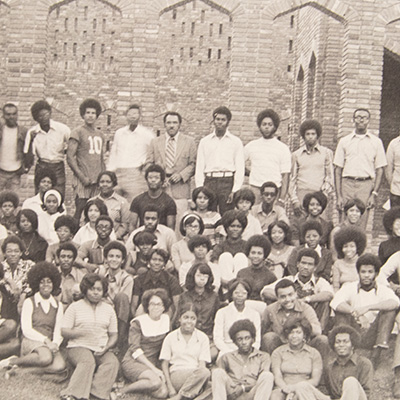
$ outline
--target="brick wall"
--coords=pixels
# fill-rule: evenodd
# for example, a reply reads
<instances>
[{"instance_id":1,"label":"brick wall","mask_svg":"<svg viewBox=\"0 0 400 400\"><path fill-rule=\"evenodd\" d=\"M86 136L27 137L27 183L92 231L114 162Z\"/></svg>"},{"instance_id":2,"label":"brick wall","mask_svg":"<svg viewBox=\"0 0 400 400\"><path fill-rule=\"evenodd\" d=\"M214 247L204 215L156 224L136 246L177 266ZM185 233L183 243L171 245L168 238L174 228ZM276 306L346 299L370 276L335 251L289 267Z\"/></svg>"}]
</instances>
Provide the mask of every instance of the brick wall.
<instances>
[{"instance_id":1,"label":"brick wall","mask_svg":"<svg viewBox=\"0 0 400 400\"><path fill-rule=\"evenodd\" d=\"M8 0L0 5L0 77L2 81L1 102L14 101L19 105L21 123L30 126L32 122L29 111L31 104L39 98L49 98L54 108L54 117L74 128L81 122L78 112L79 103L88 96L99 98L105 111L98 123L111 139L115 129L125 123L123 113L131 102L142 104L143 124L163 131L161 114L170 109L178 110L184 117L183 130L198 139L210 132L211 110L222 103L228 105L234 114L230 128L246 143L259 135L254 119L261 109L271 107L277 110L283 120L278 135L294 149L299 145L298 126L307 115L319 119L325 128L322 143L334 149L338 138L352 130L352 112L356 106L365 106L371 109L373 116L370 126L377 132L380 124L381 91L384 45L393 53L400 52L398 41L400 32L395 20L400 18L399 0L345 0L308 2L301 0L189 0L181 1L159 0L39 0ZM31 195L31 177L25 181L26 189L22 196ZM316 62L310 75L310 61Z\"/></svg>"}]
</instances>

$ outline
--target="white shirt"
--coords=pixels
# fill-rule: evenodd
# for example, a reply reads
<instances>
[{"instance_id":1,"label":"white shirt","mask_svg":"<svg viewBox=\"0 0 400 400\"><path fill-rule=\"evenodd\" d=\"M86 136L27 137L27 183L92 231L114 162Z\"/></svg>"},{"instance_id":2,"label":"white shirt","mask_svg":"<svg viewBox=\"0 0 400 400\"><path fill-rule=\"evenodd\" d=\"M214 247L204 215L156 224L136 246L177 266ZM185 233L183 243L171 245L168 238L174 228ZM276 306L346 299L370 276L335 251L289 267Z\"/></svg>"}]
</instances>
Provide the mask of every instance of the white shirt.
<instances>
[{"instance_id":1,"label":"white shirt","mask_svg":"<svg viewBox=\"0 0 400 400\"><path fill-rule=\"evenodd\" d=\"M22 209L29 209L33 211L37 214L38 214L43 211L42 207L42 200L40 195L39 193L34 196L29 198L28 198L23 202Z\"/></svg>"},{"instance_id":2,"label":"white shirt","mask_svg":"<svg viewBox=\"0 0 400 400\"><path fill-rule=\"evenodd\" d=\"M396 302L398 307L400 304L400 300L391 289L377 282L376 287L367 292L360 287L358 282L348 282L343 284L330 303L330 307L334 310L342 303L346 303L355 308L379 303L388 300L392 300ZM371 323L375 320L379 312L380 311L369 311L364 314L367 319Z\"/></svg>"},{"instance_id":3,"label":"white shirt","mask_svg":"<svg viewBox=\"0 0 400 400\"><path fill-rule=\"evenodd\" d=\"M5 171L17 171L21 166L21 160L18 160L17 153L18 131L18 127L11 128L4 124L2 135L0 150L0 168Z\"/></svg>"},{"instance_id":4,"label":"white shirt","mask_svg":"<svg viewBox=\"0 0 400 400\"><path fill-rule=\"evenodd\" d=\"M291 167L291 153L288 146L276 138L266 139L262 137L247 144L244 149L245 157L245 161L250 163L250 170L249 183L254 186L261 187L263 183L270 181L274 182L279 188L282 183L282 174L286 173L290 173Z\"/></svg>"},{"instance_id":5,"label":"white shirt","mask_svg":"<svg viewBox=\"0 0 400 400\"><path fill-rule=\"evenodd\" d=\"M375 178L375 169L383 167L387 165L385 153L381 139L372 133L367 131L365 135L359 135L354 132L340 139L335 154L333 164L343 169L342 176L345 177L352 177Z\"/></svg>"},{"instance_id":6,"label":"white shirt","mask_svg":"<svg viewBox=\"0 0 400 400\"><path fill-rule=\"evenodd\" d=\"M67 146L71 131L69 127L62 123L56 121L50 120L50 128L48 132L43 131L40 126L40 124L38 124L29 129L26 136L23 153L28 153L29 147L31 140L31 134L34 132L38 133L33 141L32 152L41 160L47 162L59 162L64 161L65 150Z\"/></svg>"},{"instance_id":7,"label":"white shirt","mask_svg":"<svg viewBox=\"0 0 400 400\"><path fill-rule=\"evenodd\" d=\"M107 168L110 171L114 171L119 168L138 168L145 164L148 149L151 141L155 136L153 132L147 128L139 124L134 131L130 130L129 126L126 126L117 130L114 137Z\"/></svg>"},{"instance_id":8,"label":"white shirt","mask_svg":"<svg viewBox=\"0 0 400 400\"><path fill-rule=\"evenodd\" d=\"M23 304L21 315L21 327L23 335L28 339L44 343L47 337L36 330L32 326L32 314L34 309L33 304L31 298L26 298ZM57 309L56 319L55 324L52 341L58 345L60 345L63 339L61 335L61 326L63 315L63 307L59 306L56 301L51 295L49 299L44 299L38 291L32 298L37 308L40 304L44 312L48 314L51 305L52 306Z\"/></svg>"},{"instance_id":9,"label":"white shirt","mask_svg":"<svg viewBox=\"0 0 400 400\"><path fill-rule=\"evenodd\" d=\"M245 168L244 163L244 153L242 141L237 137L233 135L227 130L225 134L220 139L216 136L215 131L200 140L197 156L195 178L196 187L203 186L205 178L205 173L214 172L235 172L234 178L234 182L232 191L235 192L240 189L243 184Z\"/></svg>"},{"instance_id":10,"label":"white shirt","mask_svg":"<svg viewBox=\"0 0 400 400\"><path fill-rule=\"evenodd\" d=\"M246 304L242 312L239 312L232 301L229 305L218 310L215 317L213 336L214 342L216 346L220 351L220 356L226 352L237 350L237 346L233 342L229 335L229 330L233 323L239 320L248 319L255 325L256 331L256 338L253 346L258 349L260 348L261 334L261 323L260 314Z\"/></svg>"}]
</instances>

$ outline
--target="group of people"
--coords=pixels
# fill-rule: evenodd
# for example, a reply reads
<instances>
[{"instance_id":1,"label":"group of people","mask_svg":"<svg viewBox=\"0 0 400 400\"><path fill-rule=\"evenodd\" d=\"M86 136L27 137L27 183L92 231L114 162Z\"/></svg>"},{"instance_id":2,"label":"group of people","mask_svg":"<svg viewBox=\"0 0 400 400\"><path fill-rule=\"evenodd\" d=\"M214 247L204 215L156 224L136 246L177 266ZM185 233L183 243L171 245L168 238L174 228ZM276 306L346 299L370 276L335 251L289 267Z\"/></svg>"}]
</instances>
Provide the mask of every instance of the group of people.
<instances>
[{"instance_id":1,"label":"group of people","mask_svg":"<svg viewBox=\"0 0 400 400\"><path fill-rule=\"evenodd\" d=\"M34 103L30 111L37 124L28 130L18 125L18 108L10 102L3 107L4 122L0 131L0 235L2 251L0 269L0 368L10 376L28 372L45 377L63 376L69 382L61 392L61 400L122 399L130 393L144 393L155 398L185 399L366 400L372 388L373 375L397 322L400 303L400 173L396 138L390 145L386 154L379 138L367 130L370 117L367 109L357 109L353 116L355 131L340 139L335 153L318 143L323 130L317 120L306 120L299 128L304 144L293 153L276 136L281 118L271 109L260 111L256 122L262 137L244 145L228 128L232 115L227 107L218 107L212 114L213 131L196 145L194 139L180 131L182 116L173 110L164 115L165 134L157 137L140 123L140 106L131 104L126 113L128 125L116 131L107 161L104 155L104 136L95 124L102 111L99 101L87 98L79 107L83 125L71 131L66 125L51 119L51 106L44 100ZM391 209L385 213L383 223L389 238L379 245L379 255L367 253L366 222L369 210L374 206L384 172L391 185ZM20 177L35 164L35 195L20 202ZM65 157L73 173L74 216L67 213L65 207ZM394 396L400 399L400 335L394 352ZM333 224L328 205L334 198L342 220ZM368 358L359 354L358 347L370 350Z\"/></svg>"}]
</instances>

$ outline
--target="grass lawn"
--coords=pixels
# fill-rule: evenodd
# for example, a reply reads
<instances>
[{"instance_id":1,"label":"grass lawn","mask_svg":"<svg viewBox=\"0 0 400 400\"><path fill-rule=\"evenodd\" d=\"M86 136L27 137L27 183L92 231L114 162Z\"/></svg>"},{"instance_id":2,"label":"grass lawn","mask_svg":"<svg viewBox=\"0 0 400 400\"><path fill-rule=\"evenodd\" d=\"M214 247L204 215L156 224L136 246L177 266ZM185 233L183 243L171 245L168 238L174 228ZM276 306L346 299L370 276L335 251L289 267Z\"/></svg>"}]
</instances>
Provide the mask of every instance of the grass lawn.
<instances>
[{"instance_id":1,"label":"grass lawn","mask_svg":"<svg viewBox=\"0 0 400 400\"><path fill-rule=\"evenodd\" d=\"M58 384L42 380L35 376L20 371L8 380L5 379L4 372L0 373L0 400L59 400L59 391L66 387L66 383ZM392 392L393 378L392 366L393 358L395 337L392 335L390 343L390 349L382 352L379 367L375 372L373 388L369 400L393 400ZM131 395L126 398L130 400L149 400L153 398L142 395ZM368 351L361 351L361 355L368 355Z\"/></svg>"}]
</instances>

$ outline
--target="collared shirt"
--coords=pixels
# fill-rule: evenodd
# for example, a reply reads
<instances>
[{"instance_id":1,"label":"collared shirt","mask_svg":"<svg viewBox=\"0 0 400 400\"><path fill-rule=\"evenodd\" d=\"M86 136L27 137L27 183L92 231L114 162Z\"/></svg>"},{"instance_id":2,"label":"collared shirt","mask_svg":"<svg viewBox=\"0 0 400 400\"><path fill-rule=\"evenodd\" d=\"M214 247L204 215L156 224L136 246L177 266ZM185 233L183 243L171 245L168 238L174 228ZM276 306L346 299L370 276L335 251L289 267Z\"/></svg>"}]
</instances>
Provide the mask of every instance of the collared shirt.
<instances>
[{"instance_id":1,"label":"collared shirt","mask_svg":"<svg viewBox=\"0 0 400 400\"><path fill-rule=\"evenodd\" d=\"M67 348L82 347L87 348L93 351L102 351L109 339L109 334L114 334L118 332L118 327L117 318L113 307L104 301L100 301L97 305L93 306L87 299L83 299L72 303L66 310L62 323L62 328L75 329L85 334L73 339L69 339Z\"/></svg>"},{"instance_id":2,"label":"collared shirt","mask_svg":"<svg viewBox=\"0 0 400 400\"><path fill-rule=\"evenodd\" d=\"M98 243L97 239L91 240L83 243L80 247L78 251L78 258L85 260L85 259L90 263L100 265L104 263L104 248L111 240L110 238L107 243L103 246Z\"/></svg>"},{"instance_id":3,"label":"collared shirt","mask_svg":"<svg viewBox=\"0 0 400 400\"><path fill-rule=\"evenodd\" d=\"M82 268L72 267L70 274L65 275L61 272L61 283L60 287L61 289L61 293L60 300L62 304L67 305L71 304L73 301L73 295L75 290L80 291L79 285L82 280L83 276L87 273L86 269Z\"/></svg>"},{"instance_id":4,"label":"collared shirt","mask_svg":"<svg viewBox=\"0 0 400 400\"><path fill-rule=\"evenodd\" d=\"M114 137L108 163L108 170L113 171L119 168L138 168L144 165L146 159L147 151L151 141L155 136L152 131L140 124L139 124L134 131L131 131L129 125L126 126L117 130Z\"/></svg>"},{"instance_id":5,"label":"collared shirt","mask_svg":"<svg viewBox=\"0 0 400 400\"><path fill-rule=\"evenodd\" d=\"M348 177L375 178L375 169L383 167L387 165L385 153L381 139L369 131L363 135L357 135L355 131L354 132L340 139L334 157L334 165L343 168L342 177Z\"/></svg>"},{"instance_id":6,"label":"collared shirt","mask_svg":"<svg viewBox=\"0 0 400 400\"><path fill-rule=\"evenodd\" d=\"M1 263L3 268L4 274L5 287L6 291L13 295L14 293L11 287L7 282L9 280L14 282L16 286L22 293L26 293L30 291L27 279L27 275L28 273L35 263L30 260L24 260L20 259L14 271L14 273L6 260Z\"/></svg>"},{"instance_id":7,"label":"collared shirt","mask_svg":"<svg viewBox=\"0 0 400 400\"><path fill-rule=\"evenodd\" d=\"M142 296L145 291L151 289L162 288L166 290L170 299L181 294L182 290L177 279L174 276L163 270L158 273L157 274L150 270L136 277L134 283L133 292L133 296L139 296L139 303Z\"/></svg>"},{"instance_id":8,"label":"collared shirt","mask_svg":"<svg viewBox=\"0 0 400 400\"><path fill-rule=\"evenodd\" d=\"M379 283L376 283L376 287L367 292L361 288L359 282L348 282L343 285L335 295L330 304L331 308L335 311L341 303L346 303L354 308L362 307L379 303L383 301L392 300L399 306L400 304L400 300L391 289ZM379 312L380 311L369 311L364 314L367 319L371 323L375 320Z\"/></svg>"},{"instance_id":9,"label":"collared shirt","mask_svg":"<svg viewBox=\"0 0 400 400\"><path fill-rule=\"evenodd\" d=\"M32 317L34 310L33 302L37 308L40 305L44 313L48 314L50 310L50 307L57 309L54 327L53 334L50 340L58 345L60 345L63 339L61 335L61 324L63 316L63 309L54 298L52 295L49 299L44 299L38 291L32 298L27 298L23 303L21 315L21 327L24 338L44 343L47 337L35 329L33 325Z\"/></svg>"},{"instance_id":10,"label":"collared shirt","mask_svg":"<svg viewBox=\"0 0 400 400\"><path fill-rule=\"evenodd\" d=\"M35 131L36 136L33 140L32 152L42 161L53 163L64 161L65 150L69 140L71 132L70 128L64 124L50 119L50 128L48 132L43 131L40 126L40 124L38 124L29 129L26 136L24 148L24 154L28 153L31 140L31 136Z\"/></svg>"},{"instance_id":11,"label":"collared shirt","mask_svg":"<svg viewBox=\"0 0 400 400\"><path fill-rule=\"evenodd\" d=\"M196 328L187 342L179 329L176 330L168 334L163 343L160 355L160 360L167 360L170 364L170 371L173 372L181 370L193 370L198 368L200 361L205 361L207 364L211 362L209 339L206 334L197 329Z\"/></svg>"},{"instance_id":12,"label":"collared shirt","mask_svg":"<svg viewBox=\"0 0 400 400\"><path fill-rule=\"evenodd\" d=\"M309 192L313 192L321 190L327 193L331 192L334 187L333 156L333 152L329 149L317 143L315 147L310 152L304 144L292 154L292 166L290 183L289 188L292 202L294 203L302 201L298 196L298 191Z\"/></svg>"},{"instance_id":13,"label":"collared shirt","mask_svg":"<svg viewBox=\"0 0 400 400\"><path fill-rule=\"evenodd\" d=\"M225 370L234 383L238 385L244 384L245 385L254 386L261 373L270 371L271 359L269 354L253 348L252 352L248 356L248 357L245 363L238 350L223 354L217 361L217 366Z\"/></svg>"},{"instance_id":14,"label":"collared shirt","mask_svg":"<svg viewBox=\"0 0 400 400\"><path fill-rule=\"evenodd\" d=\"M290 225L289 220L286 214L285 209L281 207L275 203L274 204L270 213L268 214L265 213L262 208L262 202L252 208L251 212L260 222L263 233L267 232L269 225L274 222L278 221L282 221Z\"/></svg>"},{"instance_id":15,"label":"collared shirt","mask_svg":"<svg viewBox=\"0 0 400 400\"><path fill-rule=\"evenodd\" d=\"M280 369L285 383L289 385L309 380L313 376L321 376L323 368L321 354L315 349L306 344L299 350L292 350L288 344L285 344L274 350L271 356L272 370Z\"/></svg>"},{"instance_id":16,"label":"collared shirt","mask_svg":"<svg viewBox=\"0 0 400 400\"><path fill-rule=\"evenodd\" d=\"M225 134L220 139L216 136L215 131L200 140L197 156L195 179L196 187L203 186L205 178L205 173L216 172L234 172L234 182L232 191L235 192L240 189L243 184L245 168L244 157L244 153L242 141L237 137L233 135L227 130Z\"/></svg>"},{"instance_id":17,"label":"collared shirt","mask_svg":"<svg viewBox=\"0 0 400 400\"><path fill-rule=\"evenodd\" d=\"M92 199L98 198L104 202L107 207L108 213L110 217L114 223L114 231L117 232L122 226L123 230L122 236L129 231L129 217L130 219L129 205L126 199L114 191L112 195L106 198L103 197L99 194Z\"/></svg>"},{"instance_id":18,"label":"collared shirt","mask_svg":"<svg viewBox=\"0 0 400 400\"><path fill-rule=\"evenodd\" d=\"M400 137L396 137L390 142L386 152L387 162L387 171L389 176L390 184L390 192L395 195L400 196Z\"/></svg>"},{"instance_id":19,"label":"collared shirt","mask_svg":"<svg viewBox=\"0 0 400 400\"><path fill-rule=\"evenodd\" d=\"M246 163L250 164L250 170L249 183L254 186L261 187L264 182L273 181L279 188L282 183L282 174L286 173L290 173L291 167L291 155L289 147L275 137L268 139L262 137L248 143L244 148L245 160Z\"/></svg>"},{"instance_id":20,"label":"collared shirt","mask_svg":"<svg viewBox=\"0 0 400 400\"><path fill-rule=\"evenodd\" d=\"M220 354L232 351L237 350L237 346L233 342L229 335L229 330L233 323L239 320L248 319L255 325L256 331L256 338L253 346L258 349L260 348L261 334L261 327L260 314L246 304L243 311L239 311L236 307L232 301L228 306L219 309L215 318L214 329L213 333L215 346L220 350Z\"/></svg>"},{"instance_id":21,"label":"collared shirt","mask_svg":"<svg viewBox=\"0 0 400 400\"><path fill-rule=\"evenodd\" d=\"M294 308L291 310L286 310L278 301L268 306L267 307L262 316L263 330L275 332L282 337L283 329L284 324L289 317L293 317L306 318L312 326L312 336L320 335L322 331L320 323L314 309L309 305L300 300L295 300Z\"/></svg>"},{"instance_id":22,"label":"collared shirt","mask_svg":"<svg viewBox=\"0 0 400 400\"><path fill-rule=\"evenodd\" d=\"M172 246L176 241L176 236L174 231L166 226L161 224L158 224L156 229L154 233L157 239L157 244L153 247L167 250L170 254ZM126 241L126 245L127 251L131 253L136 253L137 249L133 242L133 239L136 234L137 233L145 230L145 226L141 226L135 230L131 233Z\"/></svg>"},{"instance_id":23,"label":"collared shirt","mask_svg":"<svg viewBox=\"0 0 400 400\"><path fill-rule=\"evenodd\" d=\"M108 285L107 298L112 302L114 301L116 296L121 293L125 294L128 298L130 303L132 298L133 288L134 283L133 276L124 270L120 269L114 277L111 276L109 269L103 265L104 266L100 266L98 274L103 277L107 278Z\"/></svg>"},{"instance_id":24,"label":"collared shirt","mask_svg":"<svg viewBox=\"0 0 400 400\"><path fill-rule=\"evenodd\" d=\"M373 375L374 373L371 361L364 357L354 353L345 365L340 364L336 358L325 366L325 382L332 398L337 399L341 398L343 390L343 381L348 377L355 377L361 385L364 390L366 395L368 396L373 383Z\"/></svg>"}]
</instances>

